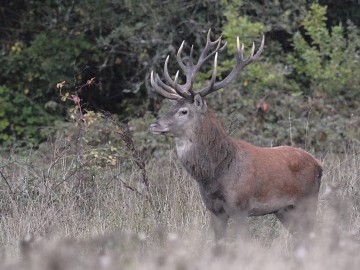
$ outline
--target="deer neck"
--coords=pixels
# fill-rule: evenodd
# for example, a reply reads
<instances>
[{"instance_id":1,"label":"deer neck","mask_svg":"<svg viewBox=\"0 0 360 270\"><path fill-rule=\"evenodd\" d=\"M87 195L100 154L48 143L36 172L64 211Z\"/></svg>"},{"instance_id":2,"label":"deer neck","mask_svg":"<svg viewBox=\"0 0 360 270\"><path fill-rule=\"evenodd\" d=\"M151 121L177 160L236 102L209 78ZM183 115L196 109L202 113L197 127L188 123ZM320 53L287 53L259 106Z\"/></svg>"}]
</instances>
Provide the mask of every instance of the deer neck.
<instances>
[{"instance_id":1,"label":"deer neck","mask_svg":"<svg viewBox=\"0 0 360 270\"><path fill-rule=\"evenodd\" d=\"M200 183L204 184L217 178L218 175L221 175L222 171L227 170L235 156L235 151L236 147L230 136L226 133L218 120L213 113L208 112L199 126L198 126L192 131L188 132L186 136L180 138L176 138L176 148L179 159L187 171Z\"/></svg>"}]
</instances>

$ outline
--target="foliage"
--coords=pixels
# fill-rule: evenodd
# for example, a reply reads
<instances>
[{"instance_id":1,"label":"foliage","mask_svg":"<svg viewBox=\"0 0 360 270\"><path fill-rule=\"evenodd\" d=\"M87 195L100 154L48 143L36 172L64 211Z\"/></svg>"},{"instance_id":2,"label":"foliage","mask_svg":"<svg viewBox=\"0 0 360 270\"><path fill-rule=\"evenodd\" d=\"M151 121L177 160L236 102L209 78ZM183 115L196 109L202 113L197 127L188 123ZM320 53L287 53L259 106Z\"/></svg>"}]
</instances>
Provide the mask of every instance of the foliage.
<instances>
[{"instance_id":1,"label":"foliage","mask_svg":"<svg viewBox=\"0 0 360 270\"><path fill-rule=\"evenodd\" d=\"M59 76L64 79L72 80L73 75L77 73L86 60L86 55L90 53L92 49L91 45L87 42L84 35L80 33L72 35L61 36L56 33L40 33L35 36L33 41L27 46L20 42L16 42L2 58L2 64L0 67L1 81L6 84L3 90L7 92L3 98L4 106L5 111L3 113L9 123L9 128L0 130L3 134L1 141L8 145L13 141L9 137L15 135L14 139L30 139L36 144L45 139L40 131L44 127L48 126L51 122L63 114L62 110L53 112L46 111L45 104L51 101L57 100L58 93L55 89L55 84L58 80ZM5 80L5 78L13 78L10 80Z\"/></svg>"},{"instance_id":2,"label":"foliage","mask_svg":"<svg viewBox=\"0 0 360 270\"><path fill-rule=\"evenodd\" d=\"M143 115L146 110L146 81L150 70L164 61L167 54L174 52L173 44L179 43L182 38L191 39L199 43L204 39L200 32L213 26L219 28L221 10L211 1L192 2L174 1L130 1L126 0L116 1L87 1L47 1L41 4L37 1L28 1L20 7L11 1L4 6L5 12L0 14L0 21L5 21L10 28L4 28L0 34L4 39L4 45L0 50L0 85L4 85L17 95L26 95L32 103L42 109L48 101L57 102L59 93L55 89L56 82L64 80L75 86L83 84L88 80L95 77L96 84L83 90L79 95L85 102L86 107L90 110L104 110L116 113L123 119ZM56 115L58 119L64 117L63 110L49 112L46 120L39 117L38 122L43 126L48 124L51 118L51 114ZM38 143L43 138L34 136ZM16 32L7 31L15 26ZM5 136L12 136L8 132Z\"/></svg>"},{"instance_id":3,"label":"foliage","mask_svg":"<svg viewBox=\"0 0 360 270\"><path fill-rule=\"evenodd\" d=\"M327 13L328 21L327 25L336 25L340 23L346 24L349 19L356 25L359 26L360 24L360 11L359 4L360 4L358 0L348 0L344 1L332 0L318 0L318 3L323 6L327 6ZM308 2L314 2L313 0Z\"/></svg>"},{"instance_id":4,"label":"foliage","mask_svg":"<svg viewBox=\"0 0 360 270\"><path fill-rule=\"evenodd\" d=\"M263 22L256 20L255 16L249 15L241 10L249 7L250 3L246 1L233 0L231 1L223 1L226 5L224 15L226 19L223 25L223 34L228 44L228 47L226 59L222 61L222 67L219 69L221 73L220 78L227 75L234 65L234 55L236 51L236 37L239 37L240 43L245 45L245 58L250 54L252 42L254 42L256 50L259 49L262 36L265 35L265 48L260 60L256 61L244 69L241 74L242 81L240 90L255 97L263 96L272 91L299 91L298 87L291 82L286 80L285 76L289 73L283 58L279 57L266 57L274 51L272 47L269 54L269 46L274 46L272 38L267 36L267 33L272 31L271 27L265 25Z\"/></svg>"},{"instance_id":5,"label":"foliage","mask_svg":"<svg viewBox=\"0 0 360 270\"><path fill-rule=\"evenodd\" d=\"M0 102L1 106L0 115L0 143L6 146L12 145L16 139L25 140L27 145L35 144L39 143L39 139L45 139L45 134L41 133L41 128L45 125L49 125L52 119L39 105L35 103L23 93L17 93L4 86L0 86Z\"/></svg>"},{"instance_id":6,"label":"foliage","mask_svg":"<svg viewBox=\"0 0 360 270\"><path fill-rule=\"evenodd\" d=\"M68 83L64 81L56 84L61 94L61 100L65 103L70 103L68 110L68 122L57 121L52 130L48 130L47 136L56 140L63 137L72 147L73 153L77 158L78 166L97 168L108 165L114 166L117 165L116 160L127 156L120 148L123 144L118 135L123 134L121 125L114 121L109 121L113 118L102 113L84 109L83 100L78 96L78 92L85 88L95 83L93 78L85 84L79 86L74 89L68 87ZM48 146L48 142L39 145L43 148Z\"/></svg>"},{"instance_id":7,"label":"foliage","mask_svg":"<svg viewBox=\"0 0 360 270\"><path fill-rule=\"evenodd\" d=\"M211 28L214 37L223 33L229 48L219 59L219 79L223 78L232 69L236 35L243 44L248 55L253 40L258 49L263 33L266 37L265 49L260 60L245 68L236 84L239 91L248 97L248 103L253 103L272 93L292 93L303 98L324 92L328 95L337 95L335 102L358 96L359 77L351 75L359 73L358 52L359 45L358 10L354 0L345 5L332 0L319 0L320 5L329 5L326 10L320 6L307 12L314 0L281 1L244 0L166 1L154 0L131 1L127 0L113 1L44 1L6 1L0 14L1 27L0 34L3 44L0 50L0 83L12 97L4 95L2 103L4 120L1 125L1 143L31 138L36 143L45 139L39 129L46 126L51 129L53 119L64 119L66 106L58 103L58 93L54 85L59 81L67 81L71 87L77 87L94 78L95 83L82 89L77 94L83 101L84 108L90 111L108 111L123 120L129 120L146 115L147 109L156 114L160 106L159 99L152 92L148 78L151 70L162 70L166 55L170 55L169 72L174 75L178 67L174 56L182 40L186 40L185 51L193 44L195 58L205 42L207 29ZM201 74L198 79L202 82L211 76L210 65L206 74ZM11 100L16 97L17 103L20 109L12 108ZM317 35L324 35L321 39L316 39Z\"/></svg>"},{"instance_id":8,"label":"foliage","mask_svg":"<svg viewBox=\"0 0 360 270\"><path fill-rule=\"evenodd\" d=\"M360 74L360 61L359 57L360 39L360 33L358 28L349 21L346 33L344 27L340 24L329 29L326 26L326 7L314 4L302 23L305 30L305 36L298 32L294 35L294 46L295 52L288 57L289 61L293 66L295 70L294 78L300 83L307 85L309 89L304 89L304 92L308 94L317 91L323 92L332 96L339 95L349 98L353 98L360 95L360 77L353 74ZM310 38L310 42L306 41Z\"/></svg>"},{"instance_id":9,"label":"foliage","mask_svg":"<svg viewBox=\"0 0 360 270\"><path fill-rule=\"evenodd\" d=\"M225 59L221 60L220 77L226 76L234 65L233 56L236 44L234 36L240 36L245 45L253 40L257 40L263 32L268 31L265 50L261 59L246 67L241 73L241 84L233 84L220 91L211 100L211 107L215 109L231 133L241 138L259 145L271 146L284 144L300 146L307 149L342 151L350 145L360 146L357 133L360 120L358 116L358 102L348 97L354 97L359 94L360 85L357 74L360 67L357 60L359 35L357 28L353 25L345 32L340 26L331 28L331 33L325 26L325 8L315 4L310 11L302 19L305 30L309 29L308 36L313 36L317 43L309 44L307 39L301 37L299 29L294 36L294 43L298 44L299 37L303 38L301 45L310 52L318 53L321 65L315 66L309 57L304 59L304 54L299 54L299 47L295 45L295 51L284 54L280 51L278 56L268 56L267 51L273 52L273 42L270 29L246 13L240 17L239 7L244 8L246 1L227 1L226 21L223 26L223 32L228 44L228 54ZM306 75L310 77L307 82L304 75L299 73L299 68L308 68ZM212 76L209 72L202 76L206 78ZM251 46L247 46L246 50L248 55ZM258 49L260 41L256 43ZM326 50L321 47L327 45Z\"/></svg>"},{"instance_id":10,"label":"foliage","mask_svg":"<svg viewBox=\"0 0 360 270\"><path fill-rule=\"evenodd\" d=\"M259 146L270 147L284 145L290 145L312 151L325 151L342 152L351 147L360 148L359 132L360 120L360 101L331 103L319 95L308 97L304 102L304 97L296 93L288 93L272 91L260 99L241 93L236 85L228 87L224 91L216 93L211 99L207 99L210 108L214 111L228 133L235 137ZM137 131L145 129L141 125L138 120L129 122L137 132L133 135L139 138L138 142L146 142L146 149L154 149L150 146L156 146L156 151L153 155L161 155L169 142L157 137L152 143L150 135ZM338 110L338 108L344 108L351 105L348 109Z\"/></svg>"}]
</instances>

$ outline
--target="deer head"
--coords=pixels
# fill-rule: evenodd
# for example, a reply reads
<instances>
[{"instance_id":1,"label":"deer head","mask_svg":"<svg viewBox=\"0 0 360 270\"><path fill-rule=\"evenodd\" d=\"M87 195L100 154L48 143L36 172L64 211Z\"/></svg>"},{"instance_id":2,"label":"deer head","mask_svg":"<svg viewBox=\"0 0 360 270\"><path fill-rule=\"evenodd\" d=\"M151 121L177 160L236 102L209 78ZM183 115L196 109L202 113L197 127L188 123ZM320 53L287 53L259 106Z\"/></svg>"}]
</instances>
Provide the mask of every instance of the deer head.
<instances>
[{"instance_id":1,"label":"deer head","mask_svg":"<svg viewBox=\"0 0 360 270\"><path fill-rule=\"evenodd\" d=\"M217 71L217 63L218 53L224 50L226 46L226 42L222 45L222 41L220 37L214 41L210 40L211 30L209 30L207 36L207 41L205 46L200 55L196 64L194 63L193 54L193 45L190 49L189 60L187 66L183 61L181 55L183 50L185 41L183 41L177 53L177 61L186 78L185 84L178 84L179 71L178 70L173 81L168 73L168 66L169 56L167 56L164 67L164 76L166 83L161 80L158 74L151 73L151 84L157 93L166 98L173 101L170 110L157 121L151 125L150 130L154 133L177 137L180 137L189 132L201 121L207 111L207 107L206 103L203 99L205 96L226 86L232 82L244 67L260 56L263 50L264 44L264 35L259 49L255 54L255 44L253 44L250 56L244 59L244 45L239 43L239 37L237 37L237 51L235 55L236 64L227 77L220 81L216 81ZM193 86L196 75L204 64L214 56L213 70L211 79L209 84L199 91L194 91Z\"/></svg>"}]
</instances>

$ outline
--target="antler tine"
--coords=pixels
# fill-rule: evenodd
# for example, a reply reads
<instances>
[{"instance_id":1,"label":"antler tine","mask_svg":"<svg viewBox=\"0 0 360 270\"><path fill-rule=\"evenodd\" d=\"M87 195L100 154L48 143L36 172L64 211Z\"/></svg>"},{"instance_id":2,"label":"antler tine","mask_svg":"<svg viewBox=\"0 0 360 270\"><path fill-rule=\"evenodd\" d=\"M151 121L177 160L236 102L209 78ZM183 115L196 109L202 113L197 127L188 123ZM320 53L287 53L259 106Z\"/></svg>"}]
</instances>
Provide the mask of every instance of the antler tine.
<instances>
[{"instance_id":1,"label":"antler tine","mask_svg":"<svg viewBox=\"0 0 360 270\"><path fill-rule=\"evenodd\" d=\"M249 57L253 57L254 55L255 47L255 43L254 42L252 43L251 56Z\"/></svg>"},{"instance_id":2,"label":"antler tine","mask_svg":"<svg viewBox=\"0 0 360 270\"><path fill-rule=\"evenodd\" d=\"M183 86L181 86L176 83L178 82L173 81L170 76L168 72L168 63L169 57L168 55L165 61L164 68L164 75L165 79L170 85L180 96L185 98L189 98L189 93L186 93L186 89L184 92L184 88L187 89ZM177 74L178 76L178 73Z\"/></svg>"},{"instance_id":3,"label":"antler tine","mask_svg":"<svg viewBox=\"0 0 360 270\"><path fill-rule=\"evenodd\" d=\"M181 54L184 46L185 40L184 40L181 45L177 53L177 61L179 65L184 72L186 71L186 66L183 62L181 58Z\"/></svg>"},{"instance_id":4,"label":"antler tine","mask_svg":"<svg viewBox=\"0 0 360 270\"><path fill-rule=\"evenodd\" d=\"M261 54L263 50L265 41L265 35L263 35L261 44L259 49L256 54L255 53L254 59L257 59Z\"/></svg>"},{"instance_id":5,"label":"antler tine","mask_svg":"<svg viewBox=\"0 0 360 270\"><path fill-rule=\"evenodd\" d=\"M164 71L163 71L165 79L171 86L172 87L174 88L175 84L173 80L171 78L168 72L168 66L169 54L166 58L164 66Z\"/></svg>"},{"instance_id":6,"label":"antler tine","mask_svg":"<svg viewBox=\"0 0 360 270\"><path fill-rule=\"evenodd\" d=\"M222 47L220 48L221 43L222 35L216 40L215 41L211 41L210 37L211 31L211 29L209 29L207 37L207 41L205 47L202 52L200 56L196 65L196 70L199 70L202 65L211 57L218 51L221 49L221 50L225 48L226 44ZM207 55L208 51L215 45L216 45L216 47L214 51Z\"/></svg>"},{"instance_id":7,"label":"antler tine","mask_svg":"<svg viewBox=\"0 0 360 270\"><path fill-rule=\"evenodd\" d=\"M156 79L154 79L154 73L152 70L150 76L150 81L152 86L158 94L159 94L166 98L173 100L177 100L181 98L181 96L175 92L176 91L170 93L163 88L158 85L159 81L160 82L163 84L158 78L159 78L157 74L156 75Z\"/></svg>"},{"instance_id":8,"label":"antler tine","mask_svg":"<svg viewBox=\"0 0 360 270\"><path fill-rule=\"evenodd\" d=\"M227 45L227 42L225 42L223 46L220 47L221 43L219 42L215 50L205 57L202 61L203 62L197 65L197 70L201 67L203 63L204 63L211 57L215 54L224 50Z\"/></svg>"},{"instance_id":9,"label":"antler tine","mask_svg":"<svg viewBox=\"0 0 360 270\"><path fill-rule=\"evenodd\" d=\"M214 41L211 41L211 28L210 28L207 35L207 44L212 45L210 46L217 44L221 42L222 36L221 34L220 37Z\"/></svg>"},{"instance_id":10,"label":"antler tine","mask_svg":"<svg viewBox=\"0 0 360 270\"><path fill-rule=\"evenodd\" d=\"M253 43L252 49L250 55L244 60L243 52L244 50L244 45L242 44L240 48L240 44L238 36L237 38L237 52L235 55L236 60L236 64L235 66L228 76L221 81L214 83L212 82L213 78L211 79L211 83L200 91L199 90L199 94L203 97L211 93L228 85L231 81L235 79L239 72L247 65L260 56L264 48L265 36L263 36L261 44L259 49L254 56L255 48L255 44ZM216 67L214 67L215 71ZM214 77L214 72L213 75Z\"/></svg>"},{"instance_id":11,"label":"antler tine","mask_svg":"<svg viewBox=\"0 0 360 270\"><path fill-rule=\"evenodd\" d=\"M217 62L218 52L215 53L214 62L214 66L212 75L209 87L210 89L213 88L214 85L216 80L217 70Z\"/></svg>"},{"instance_id":12,"label":"antler tine","mask_svg":"<svg viewBox=\"0 0 360 270\"><path fill-rule=\"evenodd\" d=\"M178 89L179 86L177 82L178 81L179 71L179 69L176 73L174 81L175 85L174 87L176 92L178 93L182 91Z\"/></svg>"},{"instance_id":13,"label":"antler tine","mask_svg":"<svg viewBox=\"0 0 360 270\"><path fill-rule=\"evenodd\" d=\"M176 94L178 93L174 90L176 89L174 89L163 82L162 81L157 73L156 74L156 75L155 79L157 84L165 90L170 93Z\"/></svg>"},{"instance_id":14,"label":"antler tine","mask_svg":"<svg viewBox=\"0 0 360 270\"><path fill-rule=\"evenodd\" d=\"M207 52L212 46L221 42L222 35L217 39L215 41L211 41L211 28L210 28L207 35L206 44L204 49L202 53L202 55L207 53Z\"/></svg>"},{"instance_id":15,"label":"antler tine","mask_svg":"<svg viewBox=\"0 0 360 270\"><path fill-rule=\"evenodd\" d=\"M193 46L191 46L191 48L189 56L189 62L188 66L185 65L181 57L181 56L185 41L183 41L177 53L177 61L182 70L186 75L186 82L185 84L180 86L179 84L174 85L176 91L180 91L181 94L185 94L186 92L190 92L190 96L193 95L192 87L193 83L193 69L194 65L193 60ZM188 98L188 96L185 97Z\"/></svg>"},{"instance_id":16,"label":"antler tine","mask_svg":"<svg viewBox=\"0 0 360 270\"><path fill-rule=\"evenodd\" d=\"M236 40L237 42L237 50L238 54L241 58L242 60L244 57L243 53L244 49L244 44L242 43L240 47L240 43L239 38L238 35Z\"/></svg>"}]
</instances>

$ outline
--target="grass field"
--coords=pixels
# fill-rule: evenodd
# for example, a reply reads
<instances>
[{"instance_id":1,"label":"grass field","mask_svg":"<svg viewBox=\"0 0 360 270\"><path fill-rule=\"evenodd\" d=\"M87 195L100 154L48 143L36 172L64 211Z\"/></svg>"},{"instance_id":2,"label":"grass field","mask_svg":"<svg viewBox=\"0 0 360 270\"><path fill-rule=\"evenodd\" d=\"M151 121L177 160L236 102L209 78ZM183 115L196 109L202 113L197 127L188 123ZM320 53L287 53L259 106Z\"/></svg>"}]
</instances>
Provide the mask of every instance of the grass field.
<instances>
[{"instance_id":1,"label":"grass field","mask_svg":"<svg viewBox=\"0 0 360 270\"><path fill-rule=\"evenodd\" d=\"M144 183L144 177L134 158L130 157L114 166L105 164L79 167L76 155L66 146L66 140L49 145L43 149L18 156L13 155L3 155L0 162L0 269L195 269L358 269L360 262L360 213L360 156L355 148L343 154L317 153L317 157L323 162L324 170L318 209L318 226L306 255L294 254L292 247L292 238L272 216L250 218L248 222L252 237L245 242L240 239L233 240L231 229L225 253L215 256L212 246L213 235L209 225L209 217L201 201L196 184L180 166L172 149L153 154L146 162L146 174L150 183L149 190Z\"/></svg>"}]
</instances>

